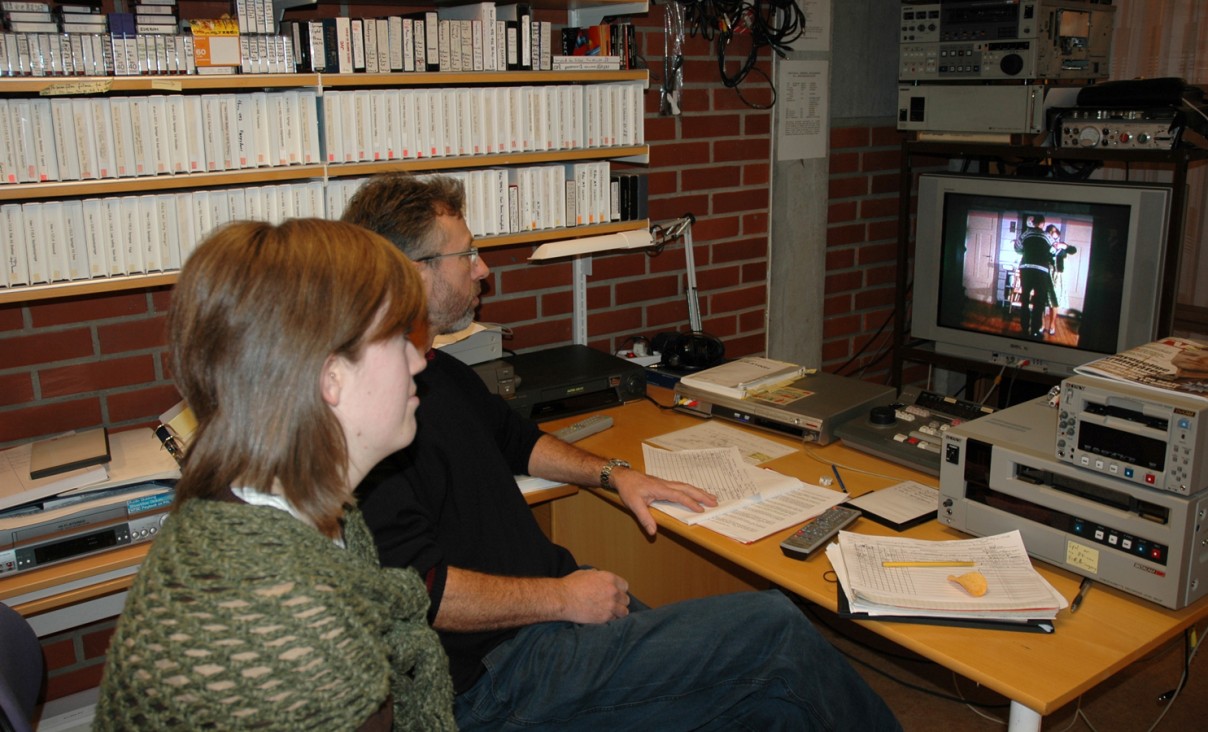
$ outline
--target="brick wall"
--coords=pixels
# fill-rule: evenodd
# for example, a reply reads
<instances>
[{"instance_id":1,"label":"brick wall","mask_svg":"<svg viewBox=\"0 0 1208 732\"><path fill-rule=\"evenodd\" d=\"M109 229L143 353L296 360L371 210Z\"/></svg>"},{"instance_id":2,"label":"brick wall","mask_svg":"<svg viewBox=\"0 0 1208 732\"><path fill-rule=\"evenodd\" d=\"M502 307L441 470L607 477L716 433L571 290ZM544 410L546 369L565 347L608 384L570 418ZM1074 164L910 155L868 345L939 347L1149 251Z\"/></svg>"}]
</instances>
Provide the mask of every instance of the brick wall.
<instances>
[{"instance_id":1,"label":"brick wall","mask_svg":"<svg viewBox=\"0 0 1208 732\"><path fill-rule=\"evenodd\" d=\"M44 701L50 701L98 686L102 677L105 654L117 620L112 619L74 629L63 633L45 637L42 642L47 671L47 680L44 692Z\"/></svg>"},{"instance_id":2,"label":"brick wall","mask_svg":"<svg viewBox=\"0 0 1208 732\"><path fill-rule=\"evenodd\" d=\"M879 383L888 383L891 364L892 324L895 289L901 136L895 127L856 127L833 128L830 138L829 197L822 360L824 370L851 375Z\"/></svg>"}]
</instances>

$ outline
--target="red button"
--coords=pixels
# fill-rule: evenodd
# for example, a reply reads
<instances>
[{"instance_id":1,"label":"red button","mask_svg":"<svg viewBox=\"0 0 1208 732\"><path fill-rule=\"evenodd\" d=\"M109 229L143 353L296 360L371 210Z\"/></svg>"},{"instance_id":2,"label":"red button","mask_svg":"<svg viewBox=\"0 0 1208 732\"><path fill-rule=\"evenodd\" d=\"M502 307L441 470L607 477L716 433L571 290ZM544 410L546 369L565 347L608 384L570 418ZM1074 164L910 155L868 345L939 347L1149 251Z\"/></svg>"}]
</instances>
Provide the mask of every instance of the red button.
<instances>
[{"instance_id":1,"label":"red button","mask_svg":"<svg viewBox=\"0 0 1208 732\"><path fill-rule=\"evenodd\" d=\"M1152 474L1146 474L1145 478L1145 482L1149 484L1155 484L1155 476Z\"/></svg>"}]
</instances>

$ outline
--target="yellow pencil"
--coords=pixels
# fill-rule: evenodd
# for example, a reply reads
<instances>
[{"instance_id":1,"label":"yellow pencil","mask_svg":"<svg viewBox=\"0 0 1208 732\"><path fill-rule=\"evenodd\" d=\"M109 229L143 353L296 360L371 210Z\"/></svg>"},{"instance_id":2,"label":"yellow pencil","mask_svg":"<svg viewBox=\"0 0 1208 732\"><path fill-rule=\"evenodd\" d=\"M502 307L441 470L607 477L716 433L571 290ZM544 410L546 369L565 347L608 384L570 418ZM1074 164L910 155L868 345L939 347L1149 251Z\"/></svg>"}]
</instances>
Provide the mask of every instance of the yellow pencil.
<instances>
[{"instance_id":1,"label":"yellow pencil","mask_svg":"<svg viewBox=\"0 0 1208 732\"><path fill-rule=\"evenodd\" d=\"M972 561L883 561L882 567L968 567L975 566L976 563Z\"/></svg>"}]
</instances>

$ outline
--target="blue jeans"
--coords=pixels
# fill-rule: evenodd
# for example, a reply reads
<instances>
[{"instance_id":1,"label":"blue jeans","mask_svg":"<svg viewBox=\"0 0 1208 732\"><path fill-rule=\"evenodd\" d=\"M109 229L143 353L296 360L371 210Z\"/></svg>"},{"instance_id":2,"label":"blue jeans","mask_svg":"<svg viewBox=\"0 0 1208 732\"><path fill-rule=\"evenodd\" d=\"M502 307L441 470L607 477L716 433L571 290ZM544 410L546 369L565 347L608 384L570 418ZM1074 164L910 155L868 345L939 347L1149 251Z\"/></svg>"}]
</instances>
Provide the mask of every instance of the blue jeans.
<instances>
[{"instance_id":1,"label":"blue jeans","mask_svg":"<svg viewBox=\"0 0 1208 732\"><path fill-rule=\"evenodd\" d=\"M556 622L531 625L484 657L485 673L472 688L457 697L454 710L461 730L601 730L784 730L901 730L887 706L786 597L775 591L718 596L682 602L655 609L638 609L624 618L596 626Z\"/></svg>"}]
</instances>

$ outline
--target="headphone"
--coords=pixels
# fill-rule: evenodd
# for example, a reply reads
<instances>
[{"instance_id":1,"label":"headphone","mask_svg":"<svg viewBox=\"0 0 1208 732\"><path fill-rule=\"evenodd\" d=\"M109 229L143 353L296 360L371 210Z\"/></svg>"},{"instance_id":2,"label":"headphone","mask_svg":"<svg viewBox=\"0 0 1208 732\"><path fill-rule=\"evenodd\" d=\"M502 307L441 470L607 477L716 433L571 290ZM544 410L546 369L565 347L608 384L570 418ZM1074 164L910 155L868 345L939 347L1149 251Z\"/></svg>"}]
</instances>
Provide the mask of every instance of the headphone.
<instances>
[{"instance_id":1,"label":"headphone","mask_svg":"<svg viewBox=\"0 0 1208 732\"><path fill-rule=\"evenodd\" d=\"M661 354L661 365L675 369L694 371L711 367L717 364L725 357L725 345L717 338L702 331L689 331L680 333L660 333L652 340L652 347Z\"/></svg>"}]
</instances>

